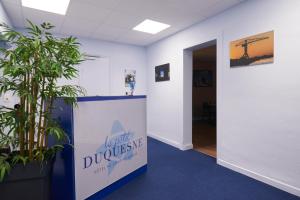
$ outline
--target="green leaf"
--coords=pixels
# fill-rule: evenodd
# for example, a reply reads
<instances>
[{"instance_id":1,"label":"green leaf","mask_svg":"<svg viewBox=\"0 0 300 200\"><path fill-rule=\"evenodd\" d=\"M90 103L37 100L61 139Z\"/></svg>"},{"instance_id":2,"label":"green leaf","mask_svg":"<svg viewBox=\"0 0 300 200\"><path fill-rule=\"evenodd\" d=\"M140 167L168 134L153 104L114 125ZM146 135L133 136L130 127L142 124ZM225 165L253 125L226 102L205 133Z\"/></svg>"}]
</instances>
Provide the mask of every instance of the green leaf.
<instances>
[{"instance_id":1,"label":"green leaf","mask_svg":"<svg viewBox=\"0 0 300 200\"><path fill-rule=\"evenodd\" d=\"M5 24L0 24L3 29L3 38L12 47L8 49L2 48L0 50L3 55L0 59L0 69L2 72L0 79L0 96L9 92L16 96L19 100L20 108L0 108L0 146L11 146L15 149L19 150L23 149L23 153L10 156L9 166L18 163L24 164L33 159L40 160L46 159L48 155L62 148L59 145L49 149L43 146L45 141L40 142L38 146L35 140L31 142L32 138L37 138L37 134L49 136L50 135L57 139L59 143L69 143L68 138L59 125L52 121L51 115L53 108L53 101L57 98L63 97L66 102L72 105L76 105L76 97L80 95L84 95L84 89L78 86L73 86L65 85L61 86L57 85L57 81L61 78L72 79L78 76L78 70L75 68L84 61L84 56L80 51L80 45L76 37L59 38L52 35L50 30L55 26L46 22L40 25L37 25L28 20L27 33L17 32ZM24 152L25 147L29 144L34 144L28 151ZM3 161L0 165L1 170L8 165ZM30 137L27 137L30 133Z\"/></svg>"},{"instance_id":2,"label":"green leaf","mask_svg":"<svg viewBox=\"0 0 300 200\"><path fill-rule=\"evenodd\" d=\"M6 168L2 167L4 168L0 168L0 182L2 182L5 176L6 172Z\"/></svg>"},{"instance_id":3,"label":"green leaf","mask_svg":"<svg viewBox=\"0 0 300 200\"><path fill-rule=\"evenodd\" d=\"M7 159L7 157L0 156L0 182L2 182L7 174L10 172L11 168L10 164L6 161Z\"/></svg>"},{"instance_id":4,"label":"green leaf","mask_svg":"<svg viewBox=\"0 0 300 200\"><path fill-rule=\"evenodd\" d=\"M23 163L21 164L26 165L28 163L29 159L27 156L15 155L12 159L12 164L14 165L19 163Z\"/></svg>"}]
</instances>

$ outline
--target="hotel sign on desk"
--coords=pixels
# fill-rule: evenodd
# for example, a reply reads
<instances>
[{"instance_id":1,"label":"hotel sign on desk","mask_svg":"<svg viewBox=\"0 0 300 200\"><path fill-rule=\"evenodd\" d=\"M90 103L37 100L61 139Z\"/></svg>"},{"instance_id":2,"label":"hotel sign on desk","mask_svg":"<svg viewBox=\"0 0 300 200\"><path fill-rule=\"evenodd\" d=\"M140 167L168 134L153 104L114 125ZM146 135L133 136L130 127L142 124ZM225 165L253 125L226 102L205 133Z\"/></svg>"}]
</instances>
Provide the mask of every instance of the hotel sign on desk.
<instances>
[{"instance_id":1,"label":"hotel sign on desk","mask_svg":"<svg viewBox=\"0 0 300 200\"><path fill-rule=\"evenodd\" d=\"M145 99L128 99L126 100L92 101L84 102L78 102L78 107L74 109L74 149L75 171L75 182L76 200L85 199L98 192L111 184L141 167L147 164L146 114L146 110Z\"/></svg>"}]
</instances>

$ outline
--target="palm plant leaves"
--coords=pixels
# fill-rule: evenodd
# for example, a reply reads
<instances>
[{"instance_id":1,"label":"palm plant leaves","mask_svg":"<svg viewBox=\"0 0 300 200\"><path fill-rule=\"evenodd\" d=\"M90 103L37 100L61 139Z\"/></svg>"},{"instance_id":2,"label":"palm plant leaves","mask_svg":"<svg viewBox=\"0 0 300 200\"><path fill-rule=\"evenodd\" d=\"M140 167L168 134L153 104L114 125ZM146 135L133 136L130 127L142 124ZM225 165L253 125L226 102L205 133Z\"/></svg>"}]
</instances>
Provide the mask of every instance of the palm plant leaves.
<instances>
[{"instance_id":1,"label":"palm plant leaves","mask_svg":"<svg viewBox=\"0 0 300 200\"><path fill-rule=\"evenodd\" d=\"M84 57L80 50L80 45L75 37L59 38L55 37L49 32L54 26L48 23L44 23L39 26L28 21L27 33L21 33L16 31L4 24L0 24L5 30L2 37L10 44L11 48L7 49L0 49L0 70L3 73L0 79L0 96L10 91L19 98L19 105L15 108L10 108L0 107L0 148L8 145L14 148L18 153L12 153L7 156L0 155L0 181L15 163L25 163L35 160L44 160L61 148L58 146L48 147L48 136L51 135L58 140L66 140L65 132L58 124L52 121L51 116L54 98L63 97L67 103L75 105L77 96L84 93L84 89L78 86L69 85L57 86L57 80L61 78L71 79L77 76L79 71L74 67L84 61Z\"/></svg>"}]
</instances>

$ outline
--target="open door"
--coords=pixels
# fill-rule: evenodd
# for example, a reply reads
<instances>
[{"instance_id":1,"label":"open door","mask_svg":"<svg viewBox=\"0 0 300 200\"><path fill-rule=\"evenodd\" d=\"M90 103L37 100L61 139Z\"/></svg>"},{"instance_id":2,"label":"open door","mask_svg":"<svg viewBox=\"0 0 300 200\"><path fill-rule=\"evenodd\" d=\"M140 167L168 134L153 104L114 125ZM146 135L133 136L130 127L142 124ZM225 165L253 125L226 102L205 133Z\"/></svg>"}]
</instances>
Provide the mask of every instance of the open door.
<instances>
[{"instance_id":1,"label":"open door","mask_svg":"<svg viewBox=\"0 0 300 200\"><path fill-rule=\"evenodd\" d=\"M217 59L217 47L215 43L211 45L203 48L197 49L193 51L193 95L192 99L193 103L193 117L192 138L193 146L195 150L213 157L216 157L216 101L216 85L217 75L216 71Z\"/></svg>"}]
</instances>

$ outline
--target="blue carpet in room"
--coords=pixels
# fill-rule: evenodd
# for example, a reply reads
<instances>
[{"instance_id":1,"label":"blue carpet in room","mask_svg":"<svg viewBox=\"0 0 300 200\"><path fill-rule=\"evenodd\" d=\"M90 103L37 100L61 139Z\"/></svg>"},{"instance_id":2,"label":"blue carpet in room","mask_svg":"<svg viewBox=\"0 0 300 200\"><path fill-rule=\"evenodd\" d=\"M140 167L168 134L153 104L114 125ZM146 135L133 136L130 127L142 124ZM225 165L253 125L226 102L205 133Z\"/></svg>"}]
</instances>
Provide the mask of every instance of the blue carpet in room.
<instances>
[{"instance_id":1,"label":"blue carpet in room","mask_svg":"<svg viewBox=\"0 0 300 200\"><path fill-rule=\"evenodd\" d=\"M148 138L148 171L134 180L108 196L105 200L299 200L300 198L275 188L223 167L216 164L216 160L210 157L192 150L186 151L182 151L153 139Z\"/></svg>"}]
</instances>

